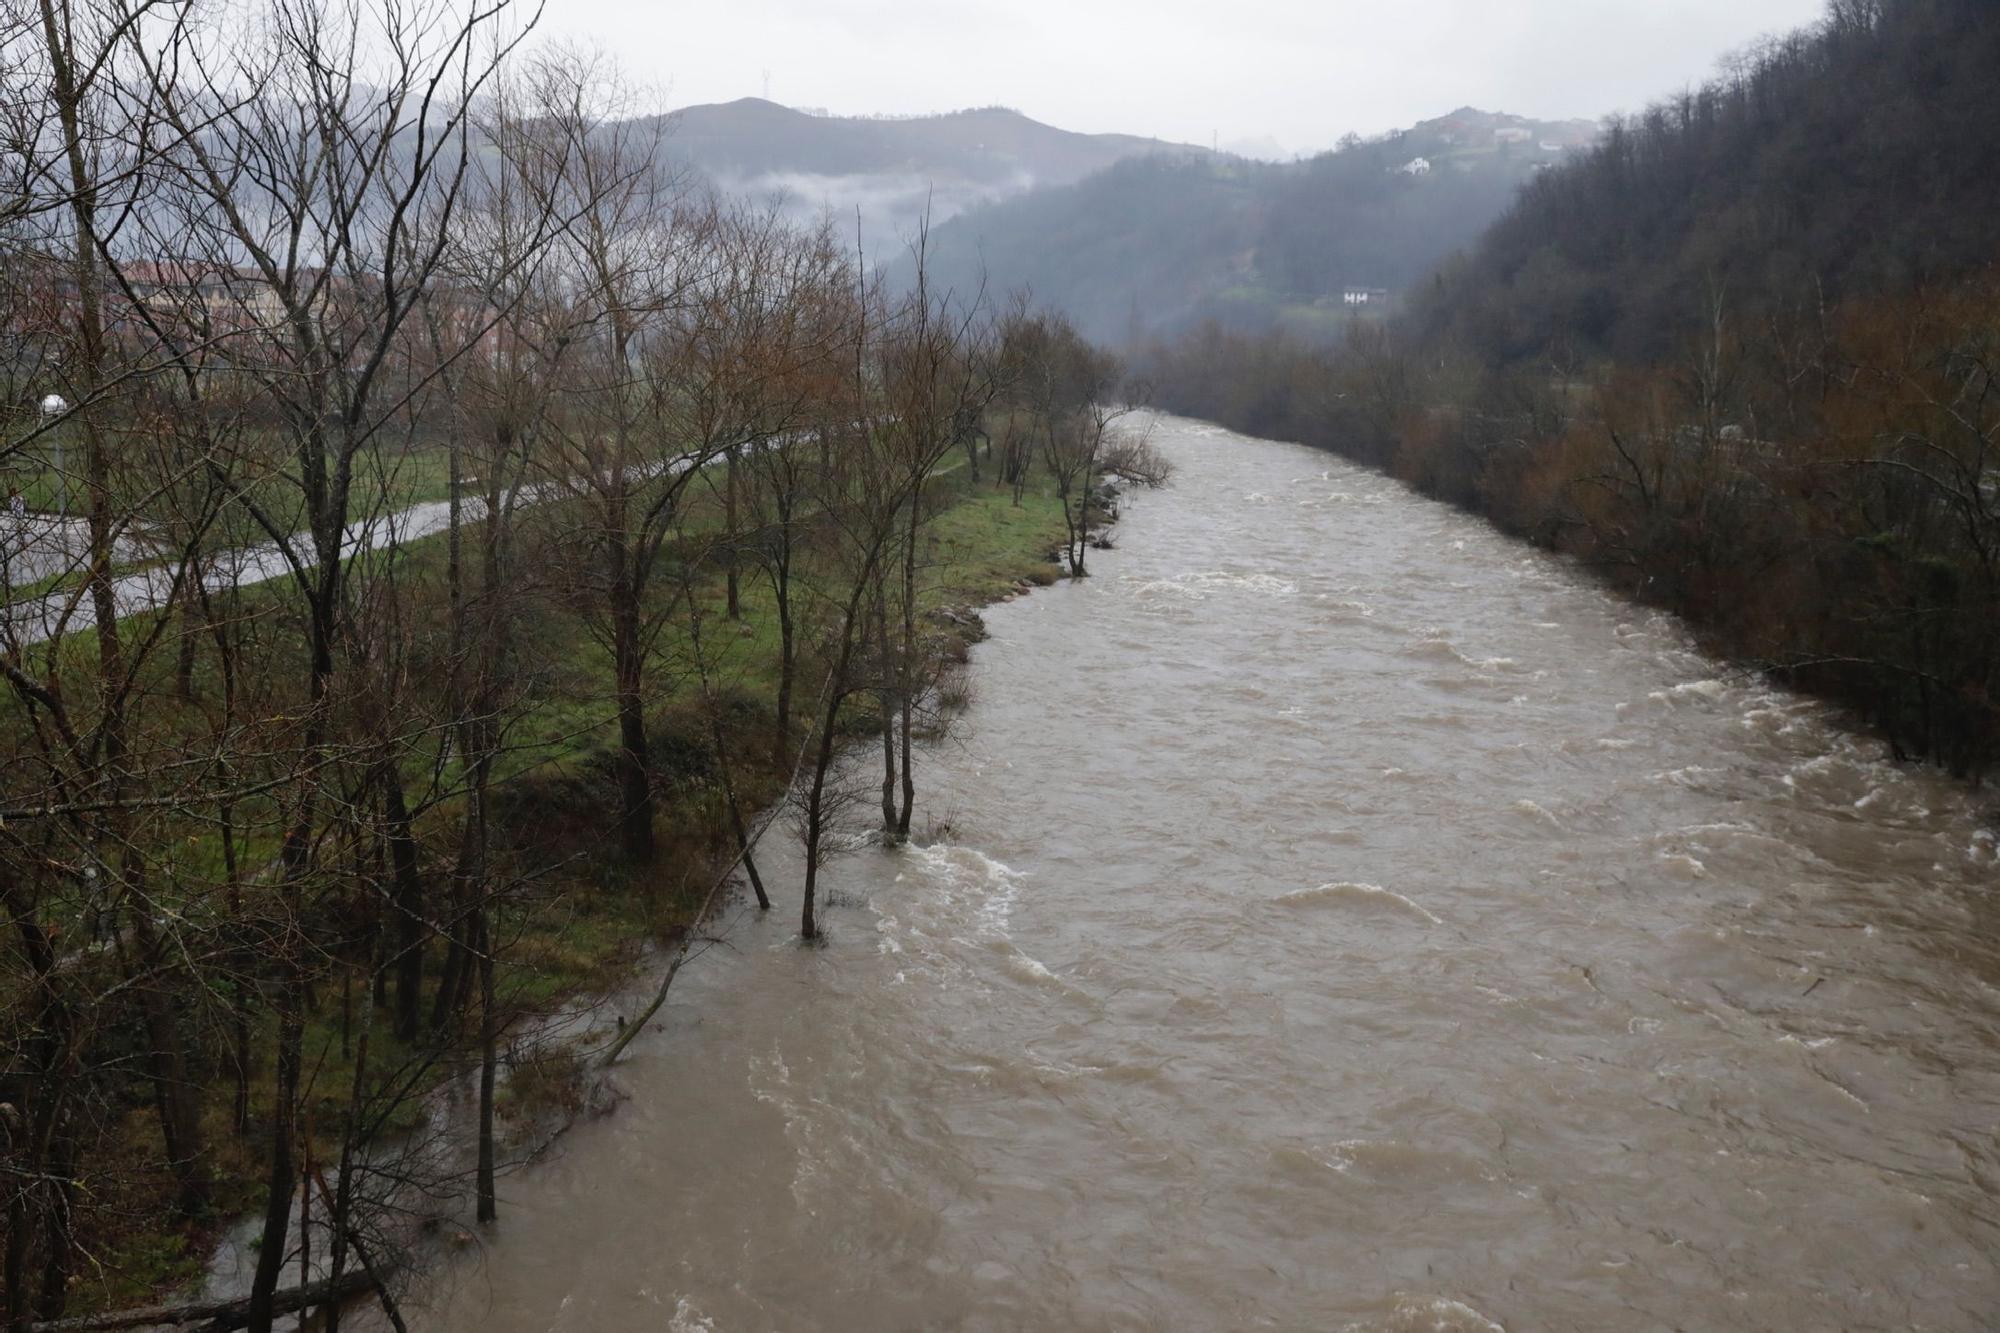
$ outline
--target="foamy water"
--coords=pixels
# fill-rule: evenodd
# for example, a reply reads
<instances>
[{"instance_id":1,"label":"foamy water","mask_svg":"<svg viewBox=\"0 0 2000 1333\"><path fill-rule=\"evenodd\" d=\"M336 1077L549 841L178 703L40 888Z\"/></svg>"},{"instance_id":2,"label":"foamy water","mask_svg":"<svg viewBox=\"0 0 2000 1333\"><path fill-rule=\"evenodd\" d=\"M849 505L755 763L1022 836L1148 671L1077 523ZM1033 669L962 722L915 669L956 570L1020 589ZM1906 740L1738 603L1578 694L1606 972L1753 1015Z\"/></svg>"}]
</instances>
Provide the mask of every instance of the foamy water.
<instances>
[{"instance_id":1,"label":"foamy water","mask_svg":"<svg viewBox=\"0 0 2000 1333\"><path fill-rule=\"evenodd\" d=\"M1433 924L1442 924L1441 919L1408 897L1376 885L1353 883L1329 883L1309 889L1297 890L1280 896L1276 901L1289 906L1354 905L1369 908L1378 906L1390 907Z\"/></svg>"}]
</instances>

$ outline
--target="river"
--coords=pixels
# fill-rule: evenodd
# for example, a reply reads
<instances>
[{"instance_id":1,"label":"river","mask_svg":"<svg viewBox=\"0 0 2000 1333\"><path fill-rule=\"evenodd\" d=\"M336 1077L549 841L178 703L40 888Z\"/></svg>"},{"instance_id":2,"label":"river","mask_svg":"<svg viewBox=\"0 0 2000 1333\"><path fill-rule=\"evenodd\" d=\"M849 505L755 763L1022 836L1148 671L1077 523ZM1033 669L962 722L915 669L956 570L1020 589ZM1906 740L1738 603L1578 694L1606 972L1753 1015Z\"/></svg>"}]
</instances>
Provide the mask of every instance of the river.
<instances>
[{"instance_id":1,"label":"river","mask_svg":"<svg viewBox=\"0 0 2000 1333\"><path fill-rule=\"evenodd\" d=\"M431 1289L419 1325L491 1333L535 1330L1982 1328L2000 1311L2000 1056L1995 847L1972 792L1888 761L1819 707L1705 660L1681 629L1466 517L1322 454L1163 417L1153 438L1179 469L1173 488L1136 497L1090 577L991 610L960 735L921 759L929 846L862 850L833 864L825 945L800 947L793 889L768 919L738 907L618 1074L630 1100L568 1134L557 1156L504 1179L499 1230ZM797 870L774 851L766 877L796 886Z\"/></svg>"}]
</instances>

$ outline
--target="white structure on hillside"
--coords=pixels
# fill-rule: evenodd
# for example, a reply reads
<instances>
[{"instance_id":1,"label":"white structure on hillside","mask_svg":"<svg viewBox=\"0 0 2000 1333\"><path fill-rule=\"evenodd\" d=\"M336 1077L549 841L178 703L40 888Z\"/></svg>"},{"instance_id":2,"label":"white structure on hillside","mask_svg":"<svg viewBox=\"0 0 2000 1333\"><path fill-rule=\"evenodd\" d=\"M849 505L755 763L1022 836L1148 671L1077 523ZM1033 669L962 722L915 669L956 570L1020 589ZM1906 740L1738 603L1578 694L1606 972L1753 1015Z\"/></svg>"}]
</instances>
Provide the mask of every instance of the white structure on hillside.
<instances>
[{"instance_id":1,"label":"white structure on hillside","mask_svg":"<svg viewBox=\"0 0 2000 1333\"><path fill-rule=\"evenodd\" d=\"M1415 177L1429 176L1433 167L1427 158L1419 156L1397 169L1400 173Z\"/></svg>"}]
</instances>

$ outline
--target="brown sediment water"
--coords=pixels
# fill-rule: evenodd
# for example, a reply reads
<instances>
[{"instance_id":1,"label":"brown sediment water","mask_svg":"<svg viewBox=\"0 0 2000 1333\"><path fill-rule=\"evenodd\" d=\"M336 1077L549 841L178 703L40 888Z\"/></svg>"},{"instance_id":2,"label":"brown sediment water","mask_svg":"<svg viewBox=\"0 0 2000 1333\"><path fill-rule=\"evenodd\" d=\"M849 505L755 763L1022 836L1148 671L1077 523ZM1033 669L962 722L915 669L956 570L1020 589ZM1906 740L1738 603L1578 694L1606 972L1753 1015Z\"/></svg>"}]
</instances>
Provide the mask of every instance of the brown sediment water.
<instances>
[{"instance_id":1,"label":"brown sediment water","mask_svg":"<svg viewBox=\"0 0 2000 1333\"><path fill-rule=\"evenodd\" d=\"M929 845L860 849L834 863L823 947L796 940L796 854L766 844L774 914L735 909L618 1075L630 1100L502 1183L502 1222L477 1255L447 1268L413 1304L415 1326L494 1333L520 1330L1985 1328L2000 1310L2000 1058L1995 846L1974 792L1891 762L1820 707L1707 660L1674 623L1610 596L1577 571L1377 476L1304 449L1162 417L1153 439L1180 469L1174 488L1136 498L1090 577L990 611L959 736L921 756Z\"/></svg>"}]
</instances>

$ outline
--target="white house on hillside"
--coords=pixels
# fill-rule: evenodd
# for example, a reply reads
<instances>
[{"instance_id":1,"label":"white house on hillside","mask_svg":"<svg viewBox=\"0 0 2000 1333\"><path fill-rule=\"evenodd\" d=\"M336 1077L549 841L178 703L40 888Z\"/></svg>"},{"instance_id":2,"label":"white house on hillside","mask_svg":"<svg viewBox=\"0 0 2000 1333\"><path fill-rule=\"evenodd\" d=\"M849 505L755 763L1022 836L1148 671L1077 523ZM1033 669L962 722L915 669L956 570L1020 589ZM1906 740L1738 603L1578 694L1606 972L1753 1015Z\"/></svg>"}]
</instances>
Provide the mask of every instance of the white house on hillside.
<instances>
[{"instance_id":1,"label":"white house on hillside","mask_svg":"<svg viewBox=\"0 0 2000 1333\"><path fill-rule=\"evenodd\" d=\"M1401 173L1415 177L1428 176L1432 170L1432 166L1427 158L1419 156L1397 169Z\"/></svg>"}]
</instances>

